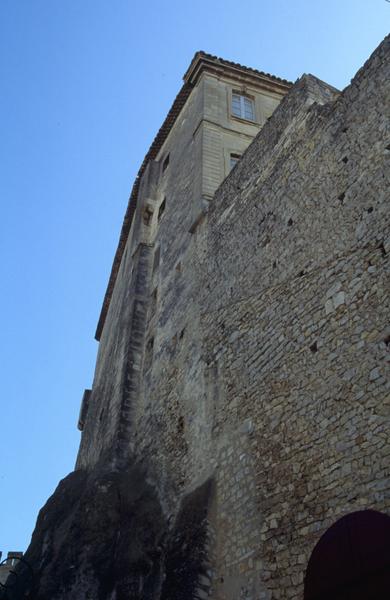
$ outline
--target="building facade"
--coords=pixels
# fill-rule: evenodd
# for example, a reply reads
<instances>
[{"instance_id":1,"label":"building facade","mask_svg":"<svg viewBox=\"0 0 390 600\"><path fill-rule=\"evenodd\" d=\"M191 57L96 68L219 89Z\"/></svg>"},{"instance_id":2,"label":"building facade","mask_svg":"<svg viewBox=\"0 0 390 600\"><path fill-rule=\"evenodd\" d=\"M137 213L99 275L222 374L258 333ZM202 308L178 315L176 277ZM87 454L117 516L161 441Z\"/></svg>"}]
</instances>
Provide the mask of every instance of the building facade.
<instances>
[{"instance_id":1,"label":"building facade","mask_svg":"<svg viewBox=\"0 0 390 600\"><path fill-rule=\"evenodd\" d=\"M102 451L112 452L118 441L118 448L112 453L115 461L121 456L120 439L124 440L123 456L128 458L129 444L143 456L146 450L142 445L151 442L172 445L175 454L176 441L169 430L176 426L165 411L173 382L176 395L182 395L182 412L194 411L193 427L188 432L189 451L177 459L186 472L185 456L191 456L192 462L200 449L205 407L199 401L204 391L204 369L202 364L192 380L184 381L181 393L164 366L171 364L175 346L183 345L184 334L191 341L193 364L201 364L200 308L197 297L203 274L195 265L199 262L198 254L206 251L203 223L216 190L276 107L291 85L286 82L197 52L186 74L183 88L175 102L155 149L155 158L147 158L136 183L136 198L132 198L128 208L132 211L130 226L125 222L121 238L126 240L118 249L96 336L99 341L99 352L92 392L89 396L77 466L89 467L98 461ZM159 413L166 422L166 440L157 440L152 432L148 433ZM165 460L172 461L171 451L166 451ZM198 474L200 465L194 461L194 473ZM161 386L168 386L162 394Z\"/></svg>"},{"instance_id":2,"label":"building facade","mask_svg":"<svg viewBox=\"0 0 390 600\"><path fill-rule=\"evenodd\" d=\"M146 517L153 541L140 542L137 552L150 544L146 569L130 557L120 573L111 568L110 584L104 583L103 568L92 576L85 540L77 553L78 574L57 598L210 598L218 600L340 597L346 584L365 591L365 599L380 597L371 573L387 570L388 543L366 540L364 531L385 530L390 520L388 354L390 331L388 324L390 106L389 102L389 42L387 38L343 93L307 74L294 84L203 53L197 53L184 77L184 84L141 167L132 192L98 326L99 354L92 388L84 394L79 422L82 436L73 483L62 483L56 494L91 498L85 490L94 485L94 495L69 521L104 510L98 496L117 486L120 498L143 477L152 500ZM357 567L353 547L341 553L333 572L326 576L326 531L340 521L333 534L342 542L351 533L376 558L366 573ZM32 553L41 556L44 536L54 544L60 534L39 521ZM122 524L129 505L137 516L140 503L133 498L120 503ZM62 527L62 544L73 536ZM66 486L83 486L81 496ZM105 472L104 486L93 474ZM45 510L50 512L57 501L53 496ZM122 473L131 478L118 484ZM134 475L134 464L144 473Z\"/></svg>"}]
</instances>

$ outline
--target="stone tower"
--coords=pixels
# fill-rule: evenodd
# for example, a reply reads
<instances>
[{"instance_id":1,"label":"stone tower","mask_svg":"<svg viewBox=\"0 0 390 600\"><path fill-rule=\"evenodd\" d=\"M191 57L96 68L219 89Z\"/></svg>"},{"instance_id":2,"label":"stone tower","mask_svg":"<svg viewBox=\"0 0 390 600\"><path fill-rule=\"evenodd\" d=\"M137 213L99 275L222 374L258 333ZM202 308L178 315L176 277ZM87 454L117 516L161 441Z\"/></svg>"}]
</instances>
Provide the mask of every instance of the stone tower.
<instances>
[{"instance_id":1,"label":"stone tower","mask_svg":"<svg viewBox=\"0 0 390 600\"><path fill-rule=\"evenodd\" d=\"M175 455L179 448L175 434L181 417L185 428L188 448L194 474L190 474L179 451L180 471L187 471L187 481L192 480L210 459L202 454L202 467L197 459L201 438L207 445L208 435L205 414L208 402L204 395L204 365L202 360L198 302L196 296L202 274L198 267L199 257L204 251L204 228L199 229L217 189L291 86L287 81L198 52L184 77L184 84L142 165L132 192L96 334L100 346L92 393L87 395L88 409L82 408L84 425L77 466L82 468L94 465L102 452L108 452L114 461L128 458L129 446L142 456L147 452L144 443L173 446ZM173 380L165 367L186 343L190 339L193 376L182 382L183 390L171 390ZM181 408L173 421L166 411L167 399L173 393ZM163 438L154 429L158 417L164 420ZM171 486L178 486L183 476L168 477ZM162 459L172 466L169 448ZM184 425L187 404L191 421ZM185 366L178 364L179 370L185 373ZM156 469L161 473L160 456Z\"/></svg>"},{"instance_id":2,"label":"stone tower","mask_svg":"<svg viewBox=\"0 0 390 600\"><path fill-rule=\"evenodd\" d=\"M388 582L386 536L367 534L388 530L389 490L388 400L386 394L390 332L385 319L388 314L389 198L389 47L388 37L342 93L309 74L294 83L199 52L184 75L184 84L142 164L130 198L96 334L99 350L92 390L84 392L79 421L82 437L75 472L64 479L41 513L27 557L37 569L35 599L176 599L251 600L341 598L346 584L357 598L379 598Z\"/></svg>"}]
</instances>

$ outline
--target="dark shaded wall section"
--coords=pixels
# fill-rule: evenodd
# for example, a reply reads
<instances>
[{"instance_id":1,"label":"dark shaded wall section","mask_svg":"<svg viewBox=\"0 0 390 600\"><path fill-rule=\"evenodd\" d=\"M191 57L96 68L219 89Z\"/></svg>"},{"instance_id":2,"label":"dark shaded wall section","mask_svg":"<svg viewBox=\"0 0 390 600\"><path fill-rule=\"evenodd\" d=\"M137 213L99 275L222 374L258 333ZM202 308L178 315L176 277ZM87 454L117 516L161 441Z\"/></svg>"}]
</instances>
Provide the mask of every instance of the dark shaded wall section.
<instances>
[{"instance_id":1,"label":"dark shaded wall section","mask_svg":"<svg viewBox=\"0 0 390 600\"><path fill-rule=\"evenodd\" d=\"M199 591L208 589L210 582L207 576L209 539L208 512L212 494L212 481L208 481L183 498L177 519L167 519L164 515L155 489L147 479L145 469L135 465L116 471L108 470L102 462L91 471L75 471L62 480L53 495L40 512L30 546L24 558L30 568L26 570L22 564L15 584L4 597L10 600L99 600L147 600L196 598Z\"/></svg>"}]
</instances>

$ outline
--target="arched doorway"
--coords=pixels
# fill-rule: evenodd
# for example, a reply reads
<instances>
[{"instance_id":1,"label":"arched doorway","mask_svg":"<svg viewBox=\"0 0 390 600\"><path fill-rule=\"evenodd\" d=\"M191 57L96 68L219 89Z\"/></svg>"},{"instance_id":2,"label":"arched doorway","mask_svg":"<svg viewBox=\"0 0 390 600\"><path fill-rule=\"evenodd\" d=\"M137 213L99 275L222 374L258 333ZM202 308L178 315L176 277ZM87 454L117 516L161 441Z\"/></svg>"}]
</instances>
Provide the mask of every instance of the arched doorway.
<instances>
[{"instance_id":1,"label":"arched doorway","mask_svg":"<svg viewBox=\"0 0 390 600\"><path fill-rule=\"evenodd\" d=\"M381 600L390 597L390 517L382 513L371 510L365 510L348 514L339 520L325 532L315 547L309 561L305 578L304 600Z\"/></svg>"}]
</instances>

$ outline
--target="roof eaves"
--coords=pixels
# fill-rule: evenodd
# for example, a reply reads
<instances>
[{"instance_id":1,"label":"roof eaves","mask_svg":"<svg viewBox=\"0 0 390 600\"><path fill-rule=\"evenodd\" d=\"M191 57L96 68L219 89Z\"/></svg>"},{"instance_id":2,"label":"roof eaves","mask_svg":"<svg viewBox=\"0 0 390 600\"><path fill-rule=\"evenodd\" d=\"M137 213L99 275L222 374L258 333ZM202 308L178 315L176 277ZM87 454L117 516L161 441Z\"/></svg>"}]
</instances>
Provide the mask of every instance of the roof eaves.
<instances>
[{"instance_id":1,"label":"roof eaves","mask_svg":"<svg viewBox=\"0 0 390 600\"><path fill-rule=\"evenodd\" d=\"M237 70L254 77L264 79L289 87L292 85L292 82L287 80L253 68L245 66L235 62L226 60L199 50L195 54L186 72L182 78L186 81L191 81L191 83L195 83L192 79L201 62L205 64L213 64L222 67Z\"/></svg>"}]
</instances>

